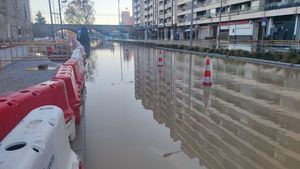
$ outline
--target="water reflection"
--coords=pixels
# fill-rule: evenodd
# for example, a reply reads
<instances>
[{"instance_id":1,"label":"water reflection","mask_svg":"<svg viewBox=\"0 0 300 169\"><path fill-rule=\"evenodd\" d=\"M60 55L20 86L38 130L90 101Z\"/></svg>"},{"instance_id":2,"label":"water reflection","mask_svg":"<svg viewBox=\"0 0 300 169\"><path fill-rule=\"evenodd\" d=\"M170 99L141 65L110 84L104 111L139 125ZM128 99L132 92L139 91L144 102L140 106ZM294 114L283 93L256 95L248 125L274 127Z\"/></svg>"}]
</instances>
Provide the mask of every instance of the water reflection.
<instances>
[{"instance_id":1,"label":"water reflection","mask_svg":"<svg viewBox=\"0 0 300 169\"><path fill-rule=\"evenodd\" d=\"M135 87L135 98L141 100L145 109L153 110L153 117L159 124L163 124L170 129L170 135L174 141L180 141L182 150L176 152L182 151L192 159L195 158L199 159L199 165L212 169L299 169L300 163L300 71L286 68L255 64L239 61L233 61L218 59L212 59L213 65L213 86L204 87L202 83L205 61L204 57L169 51L164 51L164 65L160 67L157 64L159 53L156 49L140 47L134 47ZM172 152L166 152L166 157L172 156Z\"/></svg>"},{"instance_id":2,"label":"water reflection","mask_svg":"<svg viewBox=\"0 0 300 169\"><path fill-rule=\"evenodd\" d=\"M95 78L99 73L98 67L97 67L95 50L93 50L92 49L91 54L88 58L86 58L84 62L85 72L85 78L87 81L94 82L95 80Z\"/></svg>"}]
</instances>

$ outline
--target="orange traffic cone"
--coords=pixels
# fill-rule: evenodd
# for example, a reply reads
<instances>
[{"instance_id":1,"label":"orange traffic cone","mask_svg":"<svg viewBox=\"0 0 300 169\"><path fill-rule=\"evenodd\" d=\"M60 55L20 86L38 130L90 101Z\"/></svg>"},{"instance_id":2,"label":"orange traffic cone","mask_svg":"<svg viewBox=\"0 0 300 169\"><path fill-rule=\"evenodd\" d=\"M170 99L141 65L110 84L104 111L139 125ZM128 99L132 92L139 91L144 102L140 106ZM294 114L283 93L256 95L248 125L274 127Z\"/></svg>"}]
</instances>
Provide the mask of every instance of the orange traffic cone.
<instances>
[{"instance_id":1,"label":"orange traffic cone","mask_svg":"<svg viewBox=\"0 0 300 169\"><path fill-rule=\"evenodd\" d=\"M205 63L205 68L203 82L203 86L211 86L212 84L212 74L210 69L211 65L211 59L208 57L207 56Z\"/></svg>"},{"instance_id":2,"label":"orange traffic cone","mask_svg":"<svg viewBox=\"0 0 300 169\"><path fill-rule=\"evenodd\" d=\"M162 55L163 52L161 50L159 53L158 61L157 65L159 66L163 66L164 65L163 61L164 63Z\"/></svg>"}]
</instances>

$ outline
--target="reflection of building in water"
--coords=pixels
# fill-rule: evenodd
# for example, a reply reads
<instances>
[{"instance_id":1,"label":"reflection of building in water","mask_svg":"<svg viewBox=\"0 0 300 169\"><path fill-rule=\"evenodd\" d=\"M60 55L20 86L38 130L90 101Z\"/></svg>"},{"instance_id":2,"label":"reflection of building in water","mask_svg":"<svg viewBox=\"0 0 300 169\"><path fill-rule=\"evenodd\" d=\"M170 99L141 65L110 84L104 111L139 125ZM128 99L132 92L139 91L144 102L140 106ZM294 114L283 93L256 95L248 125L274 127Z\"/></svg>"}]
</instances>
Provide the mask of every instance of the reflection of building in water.
<instances>
[{"instance_id":1,"label":"reflection of building in water","mask_svg":"<svg viewBox=\"0 0 300 169\"><path fill-rule=\"evenodd\" d=\"M122 46L123 50L122 48L123 56L124 61L131 61L133 57L133 55L132 50L129 46L126 45Z\"/></svg>"},{"instance_id":2,"label":"reflection of building in water","mask_svg":"<svg viewBox=\"0 0 300 169\"><path fill-rule=\"evenodd\" d=\"M296 92L299 86L290 85L292 81L299 84L300 73L296 71L292 73L288 69L271 67L265 66L259 66L242 62L234 61L213 60L214 65L213 74L215 85L209 90L202 87L201 83L204 67L204 58L193 57L192 64L192 87L189 93L189 57L182 54L176 55L166 52L165 59L165 66L160 68L156 65L158 52L154 49L140 48L135 51L135 78L136 98L141 100L145 108L152 110L155 120L169 128L174 141L180 140L182 151L191 158L198 158L201 164L211 169L298 169L300 165L300 117L299 92ZM190 93L191 99L191 109L189 110L188 101Z\"/></svg>"}]
</instances>

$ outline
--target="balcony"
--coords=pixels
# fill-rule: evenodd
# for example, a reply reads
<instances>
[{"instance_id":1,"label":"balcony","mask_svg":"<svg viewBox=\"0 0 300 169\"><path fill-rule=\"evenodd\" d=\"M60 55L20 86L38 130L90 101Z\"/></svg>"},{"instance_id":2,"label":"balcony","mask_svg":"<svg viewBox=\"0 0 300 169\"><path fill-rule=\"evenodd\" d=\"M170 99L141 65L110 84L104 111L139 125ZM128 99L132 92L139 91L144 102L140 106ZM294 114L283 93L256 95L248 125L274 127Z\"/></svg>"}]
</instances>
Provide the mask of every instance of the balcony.
<instances>
[{"instance_id":1,"label":"balcony","mask_svg":"<svg viewBox=\"0 0 300 169\"><path fill-rule=\"evenodd\" d=\"M248 7L250 8L240 9L236 9L232 10L232 9L228 11L229 10L226 10L223 12L222 13L223 18L225 16L231 15L230 16L243 14L252 13L260 11L260 8L258 7L250 7L252 8ZM219 17L219 12L215 13L208 14L207 13L206 18L212 18Z\"/></svg>"},{"instance_id":2,"label":"balcony","mask_svg":"<svg viewBox=\"0 0 300 169\"><path fill-rule=\"evenodd\" d=\"M172 8L172 2L168 2L170 3L165 4L165 8L167 9L168 8Z\"/></svg>"},{"instance_id":3,"label":"balcony","mask_svg":"<svg viewBox=\"0 0 300 169\"><path fill-rule=\"evenodd\" d=\"M178 23L182 23L187 22L187 19L178 19L178 21L177 19Z\"/></svg>"},{"instance_id":4,"label":"balcony","mask_svg":"<svg viewBox=\"0 0 300 169\"><path fill-rule=\"evenodd\" d=\"M167 17L171 17L172 16L172 12L170 11L165 14L166 19Z\"/></svg>"},{"instance_id":5,"label":"balcony","mask_svg":"<svg viewBox=\"0 0 300 169\"><path fill-rule=\"evenodd\" d=\"M290 0L286 2L278 2L272 3L268 3L264 5L264 10L272 10L284 8L287 8L300 6L300 0Z\"/></svg>"},{"instance_id":6,"label":"balcony","mask_svg":"<svg viewBox=\"0 0 300 169\"><path fill-rule=\"evenodd\" d=\"M192 0L178 0L177 3L177 5L179 5L183 4L187 2L190 2Z\"/></svg>"}]
</instances>

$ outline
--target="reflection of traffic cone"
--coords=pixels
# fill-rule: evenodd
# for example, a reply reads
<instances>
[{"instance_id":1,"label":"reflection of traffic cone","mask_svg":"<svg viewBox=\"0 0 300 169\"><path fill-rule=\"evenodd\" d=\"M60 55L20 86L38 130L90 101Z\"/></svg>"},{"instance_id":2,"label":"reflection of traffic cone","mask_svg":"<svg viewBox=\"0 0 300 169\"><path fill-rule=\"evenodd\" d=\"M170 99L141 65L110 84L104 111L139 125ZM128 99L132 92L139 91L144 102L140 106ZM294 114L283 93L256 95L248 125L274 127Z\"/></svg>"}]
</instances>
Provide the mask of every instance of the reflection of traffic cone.
<instances>
[{"instance_id":1,"label":"reflection of traffic cone","mask_svg":"<svg viewBox=\"0 0 300 169\"><path fill-rule=\"evenodd\" d=\"M210 69L211 65L211 59L208 57L207 56L205 63L205 68L203 82L203 86L211 86L212 84L212 74Z\"/></svg>"},{"instance_id":2,"label":"reflection of traffic cone","mask_svg":"<svg viewBox=\"0 0 300 169\"><path fill-rule=\"evenodd\" d=\"M211 90L211 86L209 85L204 85L203 88L203 102L205 106L205 109L207 107L210 94Z\"/></svg>"},{"instance_id":3,"label":"reflection of traffic cone","mask_svg":"<svg viewBox=\"0 0 300 169\"><path fill-rule=\"evenodd\" d=\"M130 49L126 48L126 56L129 56L129 50Z\"/></svg>"},{"instance_id":4,"label":"reflection of traffic cone","mask_svg":"<svg viewBox=\"0 0 300 169\"><path fill-rule=\"evenodd\" d=\"M161 75L163 71L163 69L160 65L158 68L159 75Z\"/></svg>"},{"instance_id":5,"label":"reflection of traffic cone","mask_svg":"<svg viewBox=\"0 0 300 169\"><path fill-rule=\"evenodd\" d=\"M162 55L162 51L160 51L159 54L158 61L157 65L159 66L163 66L164 63L162 62L164 62L163 59Z\"/></svg>"}]
</instances>

